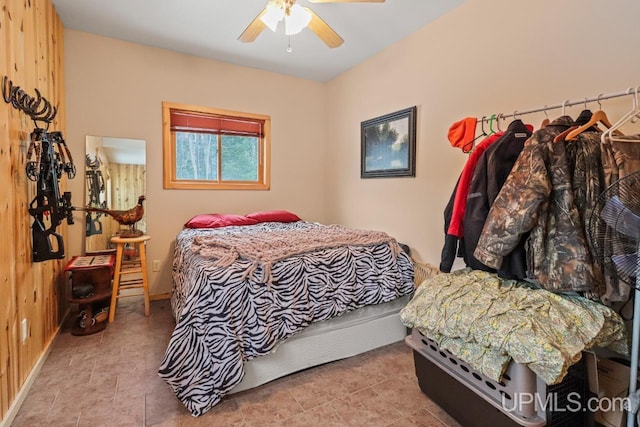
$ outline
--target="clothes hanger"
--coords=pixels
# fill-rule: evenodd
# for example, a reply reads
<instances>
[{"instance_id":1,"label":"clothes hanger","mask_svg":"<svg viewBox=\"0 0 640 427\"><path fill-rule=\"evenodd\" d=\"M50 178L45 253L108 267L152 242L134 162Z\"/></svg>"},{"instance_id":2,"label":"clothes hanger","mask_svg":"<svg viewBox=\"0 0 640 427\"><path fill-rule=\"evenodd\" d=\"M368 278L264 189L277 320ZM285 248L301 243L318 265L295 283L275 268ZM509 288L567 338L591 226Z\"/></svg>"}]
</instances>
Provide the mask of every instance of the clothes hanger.
<instances>
[{"instance_id":1,"label":"clothes hanger","mask_svg":"<svg viewBox=\"0 0 640 427\"><path fill-rule=\"evenodd\" d=\"M522 121L521 116L520 118L517 110L514 110L513 114L512 112L513 121L519 120Z\"/></svg>"},{"instance_id":2,"label":"clothes hanger","mask_svg":"<svg viewBox=\"0 0 640 427\"><path fill-rule=\"evenodd\" d=\"M638 97L638 93L640 89L640 86L635 88L634 95L632 99L632 109L608 129L601 135L601 141L603 142L607 139L618 142L637 142L639 140L625 139L623 134L619 131L619 127L628 122L633 120L640 112L640 107ZM630 87L626 93L631 94L634 89Z\"/></svg>"},{"instance_id":3,"label":"clothes hanger","mask_svg":"<svg viewBox=\"0 0 640 427\"><path fill-rule=\"evenodd\" d=\"M574 125L559 134L554 138L553 143L557 143L561 141L565 141L570 133L574 131L579 127L575 125Z\"/></svg>"},{"instance_id":4,"label":"clothes hanger","mask_svg":"<svg viewBox=\"0 0 640 427\"><path fill-rule=\"evenodd\" d=\"M488 136L484 128L484 121L486 120L486 116L482 116L481 121L480 119L481 125L481 134L475 137L472 142L472 145L475 146L475 142L479 139ZM469 155L473 150L473 146L470 152L469 150Z\"/></svg>"},{"instance_id":5,"label":"clothes hanger","mask_svg":"<svg viewBox=\"0 0 640 427\"><path fill-rule=\"evenodd\" d=\"M492 114L489 119L489 135L495 134L496 132L493 128L493 124L496 118L496 114Z\"/></svg>"},{"instance_id":6,"label":"clothes hanger","mask_svg":"<svg viewBox=\"0 0 640 427\"><path fill-rule=\"evenodd\" d=\"M545 119L543 119L542 124L541 122L540 128L545 128L548 124L549 126L550 120L547 111L547 105L545 105L544 108Z\"/></svg>"},{"instance_id":7,"label":"clothes hanger","mask_svg":"<svg viewBox=\"0 0 640 427\"><path fill-rule=\"evenodd\" d=\"M481 131L483 136L488 136L487 132L486 132L484 127L484 123L486 120L486 116L482 116L481 123Z\"/></svg>"},{"instance_id":8,"label":"clothes hanger","mask_svg":"<svg viewBox=\"0 0 640 427\"><path fill-rule=\"evenodd\" d=\"M562 114L560 115L565 116L566 114L566 105L571 101L568 99L566 100L564 100L562 104Z\"/></svg>"},{"instance_id":9,"label":"clothes hanger","mask_svg":"<svg viewBox=\"0 0 640 427\"><path fill-rule=\"evenodd\" d=\"M585 97L584 101L584 106L582 110L575 119L573 123L577 126L580 126L590 120L592 119L593 113L587 106L588 98ZM593 125L589 130L590 131L603 132L597 125ZM599 109L602 110L602 108Z\"/></svg>"},{"instance_id":10,"label":"clothes hanger","mask_svg":"<svg viewBox=\"0 0 640 427\"><path fill-rule=\"evenodd\" d=\"M484 122L488 120L487 119L486 116L482 116L481 121L480 119L481 125L481 134L475 138L474 137L474 142L478 139L482 137L486 137L488 136L487 132L484 127Z\"/></svg>"},{"instance_id":11,"label":"clothes hanger","mask_svg":"<svg viewBox=\"0 0 640 427\"><path fill-rule=\"evenodd\" d=\"M501 119L504 120L504 116L503 113L499 113L496 118L496 124L497 130L498 132L502 132L502 130L500 127L500 121Z\"/></svg>"},{"instance_id":12,"label":"clothes hanger","mask_svg":"<svg viewBox=\"0 0 640 427\"><path fill-rule=\"evenodd\" d=\"M568 134L577 129L578 126L574 125L559 134L553 139L553 143L557 143L565 140ZM565 117L566 113L566 105L571 101L567 99L563 101L562 106L562 112L561 116Z\"/></svg>"},{"instance_id":13,"label":"clothes hanger","mask_svg":"<svg viewBox=\"0 0 640 427\"><path fill-rule=\"evenodd\" d=\"M578 127L567 134L565 138L567 140L572 140L576 139L578 135L582 133L598 123L602 123L608 130L613 126L609 120L606 114L603 110L598 110L592 114L591 119L586 123Z\"/></svg>"},{"instance_id":14,"label":"clothes hanger","mask_svg":"<svg viewBox=\"0 0 640 427\"><path fill-rule=\"evenodd\" d=\"M638 105L637 95L633 99L633 109L622 118L616 122L615 126L611 124L606 114L602 109L593 113L592 117L588 122L572 131L566 136L566 140L573 140L581 133L598 123L602 123L606 128L603 134L610 136L614 135L625 136L618 128L634 115L634 111L637 111ZM597 100L600 107L601 108L600 97L603 95L598 95ZM628 94L632 94L633 88L629 88L627 91ZM635 92L637 93L637 87Z\"/></svg>"}]
</instances>

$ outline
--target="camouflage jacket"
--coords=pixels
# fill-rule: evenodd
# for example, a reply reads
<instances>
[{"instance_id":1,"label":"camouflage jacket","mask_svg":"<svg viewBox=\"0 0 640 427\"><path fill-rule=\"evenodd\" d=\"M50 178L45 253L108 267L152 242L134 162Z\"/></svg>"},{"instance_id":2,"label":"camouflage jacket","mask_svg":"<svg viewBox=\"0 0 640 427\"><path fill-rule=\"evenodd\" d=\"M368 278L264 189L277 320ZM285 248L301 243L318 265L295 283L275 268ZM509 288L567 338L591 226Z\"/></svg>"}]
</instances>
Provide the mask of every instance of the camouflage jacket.
<instances>
[{"instance_id":1,"label":"camouflage jacket","mask_svg":"<svg viewBox=\"0 0 640 427\"><path fill-rule=\"evenodd\" d=\"M619 179L635 171L640 170L640 135L625 135L622 141L616 141L616 138L601 138L603 164L605 169L605 188Z\"/></svg>"},{"instance_id":2,"label":"camouflage jacket","mask_svg":"<svg viewBox=\"0 0 640 427\"><path fill-rule=\"evenodd\" d=\"M574 202L579 214L585 237L593 259L592 269L593 273L593 286L590 296L609 302L611 298L603 298L607 289L611 289L610 295L615 294L619 296L619 291L612 289L618 287L611 281L612 276L605 277L603 264L599 262L592 249L589 225L593 211L597 206L600 195L605 187L604 180L604 169L601 151L600 132L587 131L579 135L577 139L565 142L567 159L572 175L572 188L574 196ZM620 300L616 296L614 300Z\"/></svg>"},{"instance_id":3,"label":"camouflage jacket","mask_svg":"<svg viewBox=\"0 0 640 427\"><path fill-rule=\"evenodd\" d=\"M490 210L474 254L476 258L486 265L496 269L500 268L504 257L512 251L524 233L530 231L527 249L528 276L536 281L545 289L556 292L575 291L590 291L593 287L592 259L585 238L583 225L574 201L571 171L567 161L565 141L554 143L553 138L573 124L571 118L564 116L555 120L546 127L538 130L528 139L511 172Z\"/></svg>"}]
</instances>

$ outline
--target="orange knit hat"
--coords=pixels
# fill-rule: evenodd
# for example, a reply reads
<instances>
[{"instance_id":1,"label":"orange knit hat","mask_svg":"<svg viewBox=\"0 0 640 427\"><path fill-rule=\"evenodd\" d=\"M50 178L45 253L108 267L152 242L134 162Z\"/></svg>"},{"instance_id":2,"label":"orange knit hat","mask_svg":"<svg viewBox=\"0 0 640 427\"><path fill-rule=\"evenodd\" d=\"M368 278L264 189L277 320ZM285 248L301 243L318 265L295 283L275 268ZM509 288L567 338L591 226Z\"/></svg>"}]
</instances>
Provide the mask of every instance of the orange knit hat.
<instances>
[{"instance_id":1,"label":"orange knit hat","mask_svg":"<svg viewBox=\"0 0 640 427\"><path fill-rule=\"evenodd\" d=\"M451 125L448 132L448 139L453 147L461 148L464 153L468 153L473 148L473 144L475 137L475 131L477 122L477 118L473 117L467 117Z\"/></svg>"}]
</instances>

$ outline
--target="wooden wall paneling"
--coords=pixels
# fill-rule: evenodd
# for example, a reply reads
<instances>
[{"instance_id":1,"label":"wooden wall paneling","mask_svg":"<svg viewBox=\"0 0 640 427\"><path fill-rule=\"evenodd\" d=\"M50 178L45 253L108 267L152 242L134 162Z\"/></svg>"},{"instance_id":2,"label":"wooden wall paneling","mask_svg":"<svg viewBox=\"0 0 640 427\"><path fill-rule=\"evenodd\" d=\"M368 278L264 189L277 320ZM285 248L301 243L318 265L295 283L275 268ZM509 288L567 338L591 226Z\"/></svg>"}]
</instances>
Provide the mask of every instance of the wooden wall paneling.
<instances>
[{"instance_id":1,"label":"wooden wall paneling","mask_svg":"<svg viewBox=\"0 0 640 427\"><path fill-rule=\"evenodd\" d=\"M60 131L64 133L64 94L56 87L63 84L62 78L55 79L55 75L62 76L63 72L55 70L62 67L62 52L57 50L63 46L57 42L63 38L63 28L52 5L48 2L35 2L33 28L36 35L35 55L29 59L34 61L35 75L35 85L48 100L58 107L58 114L49 127L49 131ZM55 260L40 263L42 276L41 280L36 280L37 288L33 289L33 307L37 311L30 313L33 317L32 328L32 346L39 349L31 360L34 364L42 349L46 347L56 330L65 305L62 268L65 261ZM58 233L66 237L67 233L66 221L57 228ZM65 177L60 181L60 192L65 190ZM35 185L30 188L33 193L28 200L35 196Z\"/></svg>"},{"instance_id":2,"label":"wooden wall paneling","mask_svg":"<svg viewBox=\"0 0 640 427\"><path fill-rule=\"evenodd\" d=\"M47 99L52 99L47 86L47 66L45 57L47 53L46 47L48 23L46 19L46 12L43 7L46 3L39 1L27 1L27 8L26 12L28 19L25 19L25 46L30 55L25 56L24 71L29 76L25 80L25 87L30 95L35 95L35 88L38 88ZM48 321L46 317L47 310L43 303L43 298L48 278L49 269L45 262L38 266L32 265L34 273L39 274L41 277L33 277L29 293L26 297L24 318L28 319L29 327L29 338L26 342L26 358L29 368L35 364L40 353L44 346L44 329ZM26 135L24 140L25 150L20 157L26 166L26 149L29 143L31 133L35 126L32 120L25 130ZM36 185L25 178L29 194L27 204L36 196ZM28 230L26 234L30 235L31 216L27 216L27 222ZM26 239L29 243L29 252L31 252L30 239ZM28 376L30 369L23 373ZM29 264L25 263L25 267L29 269ZM20 174L26 177L26 173ZM26 376L22 380L26 380Z\"/></svg>"},{"instance_id":3,"label":"wooden wall paneling","mask_svg":"<svg viewBox=\"0 0 640 427\"><path fill-rule=\"evenodd\" d=\"M25 70L34 75L33 88L29 89L29 93L35 93L34 89L38 88L44 97L55 104L55 97L49 85L48 71L50 67L46 60L49 55L47 48L50 30L50 24L47 20L46 3L34 1L31 8L33 18L31 31L28 32L35 37L28 43L32 48L32 54L26 59ZM31 309L41 310L39 315L42 321L35 321L37 314L30 311L29 316L35 320L31 323L31 347L44 348L46 341L44 336L50 323L47 315L51 310L45 304L47 290L51 285L51 281L55 272L53 268L57 262L52 260L40 263L42 279L36 280L33 289ZM29 203L36 194L34 185L27 184L33 193L29 198ZM49 131L57 130L54 126L50 126ZM33 130L35 123L28 130ZM35 364L35 358L30 361ZM34 222L30 219L29 223Z\"/></svg>"},{"instance_id":4,"label":"wooden wall paneling","mask_svg":"<svg viewBox=\"0 0 640 427\"><path fill-rule=\"evenodd\" d=\"M102 251L111 247L110 238L117 230L118 224L114 220L104 214L99 219L102 225L102 234L97 234L90 236L85 239L85 252L98 251Z\"/></svg>"},{"instance_id":5,"label":"wooden wall paneling","mask_svg":"<svg viewBox=\"0 0 640 427\"><path fill-rule=\"evenodd\" d=\"M12 304L14 300L13 291L14 278L9 251L9 245L1 245L0 250L0 414L6 413L9 405L9 380L8 375L9 371L9 333L10 315L14 310ZM9 143L8 113L5 105L0 106L0 176L4 178L10 170L10 162L8 153ZM11 223L8 219L10 209L9 202L11 185L0 185L0 231L0 235L9 236L11 231ZM3 31L4 23L4 17L0 17L0 39L4 39ZM0 73L4 73L4 67L1 67Z\"/></svg>"},{"instance_id":6,"label":"wooden wall paneling","mask_svg":"<svg viewBox=\"0 0 640 427\"><path fill-rule=\"evenodd\" d=\"M16 389L16 380L17 371L13 366L12 356L17 353L15 340L13 335L14 317L16 313L15 278L15 270L11 267L15 258L10 246L2 246L3 259L6 263L7 271L6 277L8 288L1 289L6 296L2 301L5 310L2 314L2 327L4 335L2 357L2 388L8 393L2 400L10 404ZM11 142L12 128L10 124L13 120L11 108L4 103L2 107L5 113L7 130L6 137L1 142L6 157L2 159L3 166L0 172L7 182L12 182L12 151ZM5 42L8 47L4 52L4 61L0 63L5 71L5 75L11 76L12 66L11 68L13 53L11 48L13 39L11 9L11 5L7 5L7 9L3 9ZM14 196L13 187L9 185L10 191L3 205L5 205L3 218L7 218L7 221L1 221L6 227L7 236L12 236L15 228L15 222L12 199Z\"/></svg>"},{"instance_id":7,"label":"wooden wall paneling","mask_svg":"<svg viewBox=\"0 0 640 427\"><path fill-rule=\"evenodd\" d=\"M16 264L18 305L18 311L16 320L18 345L19 381L20 385L24 383L33 365L34 340L28 338L22 341L22 327L21 322L26 319L28 328L32 328L35 318L35 313L38 307L34 298L37 294L37 287L41 286L44 264L30 264L31 256L30 217L27 210L30 202L36 195L34 183L28 180L25 173L26 153L33 124L30 118L23 113L18 112L20 130L14 143L19 154L14 160L16 167L14 180L17 189L22 190L17 193L18 202L15 207L15 215L19 222L16 232L16 241L19 246L18 252L26 255L26 259L21 256L17 260ZM36 49L36 34L34 8L29 1L22 3L18 8L17 20L15 23L20 25L20 54L16 56L16 74L15 83L28 93L33 95L37 83L35 58L37 54Z\"/></svg>"},{"instance_id":8,"label":"wooden wall paneling","mask_svg":"<svg viewBox=\"0 0 640 427\"><path fill-rule=\"evenodd\" d=\"M11 183L14 191L9 200L9 221L12 225L9 235L12 240L13 245L9 244L10 260L13 273L9 306L9 310L7 314L8 350L7 366L8 388L8 399L11 404L21 385L20 372L20 340L18 328L18 320L19 283L24 280L19 271L20 262L19 235L19 218L16 214L17 207L24 204L23 190L16 181L19 165L21 130L21 118L18 112L10 107L9 116L9 153L10 167L7 182ZM24 38L21 30L23 11L19 1L15 0L9 0L6 5L7 9L7 27L8 31L7 60L8 69L7 74L14 84L18 84L18 78L21 74L22 66L21 58L23 54Z\"/></svg>"},{"instance_id":9,"label":"wooden wall paneling","mask_svg":"<svg viewBox=\"0 0 640 427\"><path fill-rule=\"evenodd\" d=\"M11 327L11 319L15 311L15 275L12 266L13 257L9 245L0 245L0 413L3 417L10 405L13 392L12 379L12 369L10 356L13 343L10 331ZM0 179L4 182L10 182L11 174L9 111L11 107L3 101L0 101ZM13 228L11 199L13 195L13 189L11 185L0 185L0 233L5 236L11 236ZM9 46L10 33L9 28L9 8L0 9L0 46ZM10 49L0 49L0 76L5 76L9 74Z\"/></svg>"},{"instance_id":10,"label":"wooden wall paneling","mask_svg":"<svg viewBox=\"0 0 640 427\"><path fill-rule=\"evenodd\" d=\"M34 124L29 117L0 100L0 179L5 185L0 186L0 231L8 244L0 245L0 416L4 419L29 375L57 332L66 303L62 295L63 285L62 269L66 260L53 260L37 263L32 263L31 230L31 217L28 212L29 204L36 194L36 183L29 181L25 175L26 152ZM50 0L5 0L0 15L0 77L5 75L30 95L35 95L35 87L52 103L59 106L58 116L48 129L64 131L64 109L63 28ZM27 338L22 342L21 323L25 318L29 326ZM67 230L66 224L57 230L66 238Z\"/></svg>"},{"instance_id":11,"label":"wooden wall paneling","mask_svg":"<svg viewBox=\"0 0 640 427\"><path fill-rule=\"evenodd\" d=\"M131 208L137 204L139 195L145 195L145 165L129 164L119 164L111 163L109 166L109 173L111 177L111 209L125 210ZM146 213L136 226L141 230L146 231Z\"/></svg>"},{"instance_id":12,"label":"wooden wall paneling","mask_svg":"<svg viewBox=\"0 0 640 427\"><path fill-rule=\"evenodd\" d=\"M48 73L52 66L46 62L49 55L49 43L52 29L48 17L48 3L40 1L33 1L32 5L34 19L32 23L34 29L30 33L35 34L34 54L27 59L26 68L33 66L35 70L33 88L38 88L45 97L55 104L55 96ZM45 334L49 334L47 330L51 326L46 314L51 312L46 304L46 296L56 273L55 266L58 261L46 261L41 264L41 280L35 280L37 285L33 287L31 297L33 301L29 315L31 319L31 347L44 348L46 341ZM58 130L53 122L48 130L53 131ZM29 185L34 192L30 199L35 196L35 186ZM37 359L32 357L31 362L35 363Z\"/></svg>"},{"instance_id":13,"label":"wooden wall paneling","mask_svg":"<svg viewBox=\"0 0 640 427\"><path fill-rule=\"evenodd\" d=\"M55 26L50 63L53 63L53 68L51 76L53 84L55 82L55 90L52 94L58 102L58 114L55 121L57 128L64 132L66 139L66 115L64 65L64 28L52 4L49 4L49 10ZM58 277L58 291L56 294L57 309L55 322L54 326L59 325L63 320L61 316L67 312L69 305L65 297L65 291L66 289L64 271ZM82 172L84 163L84 158L74 159L78 171L75 179L83 180L84 176ZM82 206L83 194L79 193L74 195L72 202L77 206ZM61 229L65 236L68 236L68 228L66 222ZM79 144L84 144L84 140L77 140L70 143ZM73 255L78 255L68 253L67 258Z\"/></svg>"},{"instance_id":14,"label":"wooden wall paneling","mask_svg":"<svg viewBox=\"0 0 640 427\"><path fill-rule=\"evenodd\" d=\"M9 311L10 287L10 273L9 264L5 257L8 250L4 249L9 245L2 245L0 249L0 415L6 412L9 404L8 393L7 365L8 353L8 323L7 316ZM8 160L8 139L9 133L7 107L4 102L0 100L0 176L5 177L10 167ZM0 231L4 236L9 230L8 212L9 208L9 185L0 186L0 219ZM6 8L0 11L0 46L7 46L7 12ZM0 49L0 77L7 75L7 49Z\"/></svg>"},{"instance_id":15,"label":"wooden wall paneling","mask_svg":"<svg viewBox=\"0 0 640 427\"><path fill-rule=\"evenodd\" d=\"M47 1L50 26L49 58L47 62L50 67L49 73L52 99L55 99L58 106L58 111L55 121L56 129L61 130L67 139L66 128L65 87L64 70L64 28L53 5ZM59 231L65 236L65 249L66 257L64 261L60 261L56 264L55 285L52 295L54 299L51 303L52 315L49 335L53 335L63 320L62 316L68 311L69 305L65 297L66 286L65 281L64 266L70 257L77 254L70 254L68 250L69 229L65 220ZM84 158L79 159L73 159L77 170L76 179L82 180L85 176L82 172L84 165ZM73 195L72 204L82 207L83 193ZM68 144L84 144L84 140L72 141L67 140ZM61 185L63 190L67 189L65 177Z\"/></svg>"}]
</instances>

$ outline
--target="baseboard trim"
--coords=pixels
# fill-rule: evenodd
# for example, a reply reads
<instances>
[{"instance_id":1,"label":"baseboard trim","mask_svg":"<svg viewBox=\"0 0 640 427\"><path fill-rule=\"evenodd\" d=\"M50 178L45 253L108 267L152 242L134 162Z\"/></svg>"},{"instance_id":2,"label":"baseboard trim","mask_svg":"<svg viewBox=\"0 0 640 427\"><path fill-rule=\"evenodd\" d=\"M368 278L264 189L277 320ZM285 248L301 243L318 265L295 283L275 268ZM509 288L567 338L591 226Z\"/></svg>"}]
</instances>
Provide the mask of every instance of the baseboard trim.
<instances>
[{"instance_id":1,"label":"baseboard trim","mask_svg":"<svg viewBox=\"0 0 640 427\"><path fill-rule=\"evenodd\" d=\"M51 351L53 342L60 332L62 326L65 322L70 311L68 309L60 323L56 329L41 355L38 359L30 373L15 398L4 417L0 422L0 427L8 427L12 424L29 392L41 370Z\"/></svg>"},{"instance_id":2,"label":"baseboard trim","mask_svg":"<svg viewBox=\"0 0 640 427\"><path fill-rule=\"evenodd\" d=\"M170 299L171 297L171 293L169 292L165 293L159 294L153 294L149 296L149 298L151 301L162 300Z\"/></svg>"}]
</instances>

